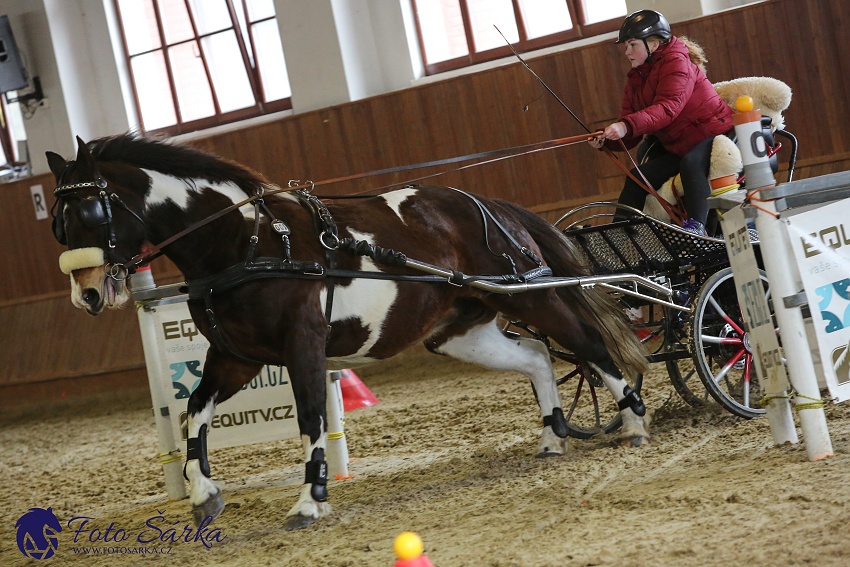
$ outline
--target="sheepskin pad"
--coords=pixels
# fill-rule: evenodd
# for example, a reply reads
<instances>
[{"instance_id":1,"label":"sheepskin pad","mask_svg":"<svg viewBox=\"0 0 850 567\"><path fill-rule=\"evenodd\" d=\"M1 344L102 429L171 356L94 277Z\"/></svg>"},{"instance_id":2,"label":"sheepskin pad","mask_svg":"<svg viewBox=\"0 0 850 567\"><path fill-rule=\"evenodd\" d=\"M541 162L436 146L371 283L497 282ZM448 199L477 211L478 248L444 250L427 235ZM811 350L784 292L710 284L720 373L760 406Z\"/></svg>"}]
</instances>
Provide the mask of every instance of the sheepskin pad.
<instances>
[{"instance_id":1,"label":"sheepskin pad","mask_svg":"<svg viewBox=\"0 0 850 567\"><path fill-rule=\"evenodd\" d=\"M782 81L769 77L744 77L728 81L715 83L714 87L721 99L734 108L735 100L740 96L750 96L754 102L754 108L761 109L763 115L771 117L774 129L784 129L784 120L782 113L789 107L792 96L791 88Z\"/></svg>"},{"instance_id":2,"label":"sheepskin pad","mask_svg":"<svg viewBox=\"0 0 850 567\"><path fill-rule=\"evenodd\" d=\"M59 258L60 270L65 274L70 275L74 270L97 267L105 264L105 259L103 250L96 247L89 247L85 248L75 249L68 250L62 253Z\"/></svg>"}]
</instances>

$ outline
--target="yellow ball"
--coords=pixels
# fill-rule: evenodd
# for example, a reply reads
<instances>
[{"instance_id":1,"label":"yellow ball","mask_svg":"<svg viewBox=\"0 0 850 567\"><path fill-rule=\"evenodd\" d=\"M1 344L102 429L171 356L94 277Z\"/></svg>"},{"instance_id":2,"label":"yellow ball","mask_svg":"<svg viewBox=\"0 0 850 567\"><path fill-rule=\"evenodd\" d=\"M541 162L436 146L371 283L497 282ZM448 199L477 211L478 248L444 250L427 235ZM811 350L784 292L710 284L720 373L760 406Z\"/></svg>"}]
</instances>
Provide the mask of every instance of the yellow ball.
<instances>
[{"instance_id":1,"label":"yellow ball","mask_svg":"<svg viewBox=\"0 0 850 567\"><path fill-rule=\"evenodd\" d=\"M738 97L735 102L735 109L739 112L747 112L752 111L754 107L754 101L750 96L744 95Z\"/></svg>"},{"instance_id":2,"label":"yellow ball","mask_svg":"<svg viewBox=\"0 0 850 567\"><path fill-rule=\"evenodd\" d=\"M394 550L398 559L403 560L409 560L417 558L421 556L424 549L422 540L418 535L410 531L406 531L397 536L394 543Z\"/></svg>"}]
</instances>

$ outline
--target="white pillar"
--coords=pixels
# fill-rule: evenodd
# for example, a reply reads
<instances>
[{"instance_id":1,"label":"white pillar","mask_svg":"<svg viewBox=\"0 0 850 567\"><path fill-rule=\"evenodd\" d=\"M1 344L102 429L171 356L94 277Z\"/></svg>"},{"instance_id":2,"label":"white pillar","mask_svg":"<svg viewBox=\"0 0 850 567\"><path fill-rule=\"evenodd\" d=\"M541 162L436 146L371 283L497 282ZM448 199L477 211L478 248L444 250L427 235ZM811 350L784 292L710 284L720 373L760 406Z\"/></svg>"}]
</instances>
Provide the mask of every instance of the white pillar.
<instances>
[{"instance_id":1,"label":"white pillar","mask_svg":"<svg viewBox=\"0 0 850 567\"><path fill-rule=\"evenodd\" d=\"M357 100L410 86L416 72L412 60L411 51L414 45L409 42L406 32L411 16L404 11L399 0L275 0L276 13L292 92L293 112L299 113Z\"/></svg>"},{"instance_id":2,"label":"white pillar","mask_svg":"<svg viewBox=\"0 0 850 567\"><path fill-rule=\"evenodd\" d=\"M349 458L344 429L344 409L340 381L342 374L339 370L327 372L327 400L326 407L328 423L327 432L327 460L329 468L329 478L339 478L343 479L349 477Z\"/></svg>"},{"instance_id":3,"label":"white pillar","mask_svg":"<svg viewBox=\"0 0 850 567\"><path fill-rule=\"evenodd\" d=\"M783 299L797 294L803 287L786 232L782 226L781 221L770 214L775 212L774 204L769 201L759 203L766 211L759 211L756 220L766 272L769 279L774 310L778 323L788 369L789 380L796 393L795 404L802 407L797 412L808 458L816 460L832 455L833 451L823 406L818 404L821 400L816 371L808 341L804 320L800 308L786 308Z\"/></svg>"},{"instance_id":4,"label":"white pillar","mask_svg":"<svg viewBox=\"0 0 850 567\"><path fill-rule=\"evenodd\" d=\"M137 310L150 389L158 440L159 458L165 477L165 489L170 500L179 500L188 496L184 481L182 455L180 448L176 446L167 401L168 392L162 382L159 343L155 324L143 307ZM156 286L150 268L146 267L137 271L130 279L131 289L135 291L151 290Z\"/></svg>"}]
</instances>

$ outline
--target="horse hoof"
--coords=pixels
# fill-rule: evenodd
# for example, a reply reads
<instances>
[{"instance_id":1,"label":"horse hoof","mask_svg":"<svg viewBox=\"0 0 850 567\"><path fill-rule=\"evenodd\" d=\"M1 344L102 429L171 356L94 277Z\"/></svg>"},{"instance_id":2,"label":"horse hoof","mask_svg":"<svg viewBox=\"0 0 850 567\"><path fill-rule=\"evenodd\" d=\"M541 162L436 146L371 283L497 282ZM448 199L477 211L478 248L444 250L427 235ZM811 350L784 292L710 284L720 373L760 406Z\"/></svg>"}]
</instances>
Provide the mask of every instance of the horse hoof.
<instances>
[{"instance_id":1,"label":"horse hoof","mask_svg":"<svg viewBox=\"0 0 850 567\"><path fill-rule=\"evenodd\" d=\"M542 458L540 459L548 458L559 457L563 456L563 453L556 450L551 449L547 447L538 452L535 456L537 458Z\"/></svg>"},{"instance_id":2,"label":"horse hoof","mask_svg":"<svg viewBox=\"0 0 850 567\"><path fill-rule=\"evenodd\" d=\"M195 526L199 526L208 516L213 520L221 514L225 506L225 503L220 490L219 490L201 505L193 506L192 513Z\"/></svg>"},{"instance_id":3,"label":"horse hoof","mask_svg":"<svg viewBox=\"0 0 850 567\"><path fill-rule=\"evenodd\" d=\"M649 444L649 440L645 437L641 436L632 436L620 440L621 445L627 447L638 447L644 445Z\"/></svg>"},{"instance_id":4,"label":"horse hoof","mask_svg":"<svg viewBox=\"0 0 850 567\"><path fill-rule=\"evenodd\" d=\"M292 516L287 517L284 522L284 529L288 531L300 530L308 527L314 523L316 519L310 516L306 516L297 514Z\"/></svg>"}]
</instances>

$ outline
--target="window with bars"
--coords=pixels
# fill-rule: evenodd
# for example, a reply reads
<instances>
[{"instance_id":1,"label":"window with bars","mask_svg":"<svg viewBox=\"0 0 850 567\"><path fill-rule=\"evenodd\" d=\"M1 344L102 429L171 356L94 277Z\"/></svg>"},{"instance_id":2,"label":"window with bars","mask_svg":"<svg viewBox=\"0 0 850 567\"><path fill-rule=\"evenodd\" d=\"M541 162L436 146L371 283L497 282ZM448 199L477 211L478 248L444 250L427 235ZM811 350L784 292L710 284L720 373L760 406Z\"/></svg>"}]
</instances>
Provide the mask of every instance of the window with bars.
<instances>
[{"instance_id":1,"label":"window with bars","mask_svg":"<svg viewBox=\"0 0 850 567\"><path fill-rule=\"evenodd\" d=\"M137 108L143 131L174 135L291 108L291 93L276 19L274 0L114 0L117 7Z\"/></svg>"},{"instance_id":2,"label":"window with bars","mask_svg":"<svg viewBox=\"0 0 850 567\"><path fill-rule=\"evenodd\" d=\"M426 74L433 74L511 55L505 38L519 51L527 51L617 30L627 12L625 0L413 0L420 43Z\"/></svg>"}]
</instances>

